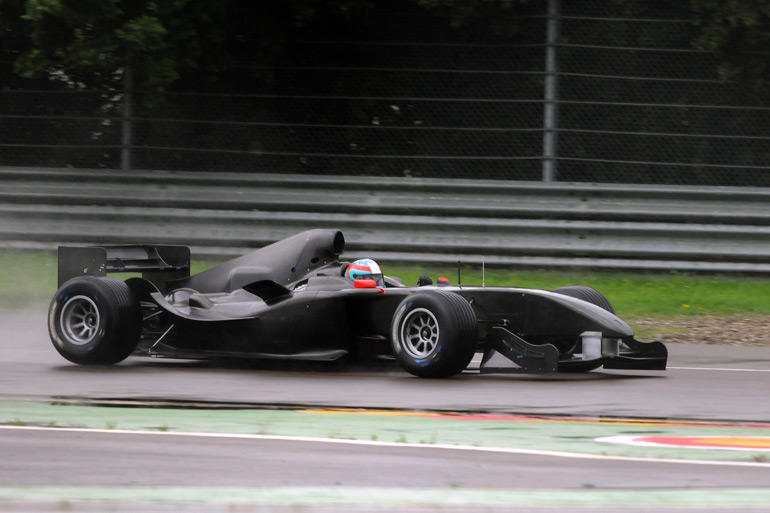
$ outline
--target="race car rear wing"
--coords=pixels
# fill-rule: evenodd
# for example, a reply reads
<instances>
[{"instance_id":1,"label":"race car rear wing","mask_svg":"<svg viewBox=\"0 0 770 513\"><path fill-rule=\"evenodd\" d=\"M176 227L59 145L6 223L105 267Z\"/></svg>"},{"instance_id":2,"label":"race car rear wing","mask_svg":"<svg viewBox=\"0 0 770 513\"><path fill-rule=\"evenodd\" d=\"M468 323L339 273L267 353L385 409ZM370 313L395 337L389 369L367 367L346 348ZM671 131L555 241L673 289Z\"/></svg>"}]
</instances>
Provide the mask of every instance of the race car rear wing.
<instances>
[{"instance_id":1,"label":"race car rear wing","mask_svg":"<svg viewBox=\"0 0 770 513\"><path fill-rule=\"evenodd\" d=\"M165 283L172 280L190 277L190 251L188 247L164 245L156 246L136 245L134 246L103 246L77 247L59 246L58 251L58 287L69 279L79 276L105 276L111 273L141 273L142 277L156 285L160 290L165 292Z\"/></svg>"}]
</instances>

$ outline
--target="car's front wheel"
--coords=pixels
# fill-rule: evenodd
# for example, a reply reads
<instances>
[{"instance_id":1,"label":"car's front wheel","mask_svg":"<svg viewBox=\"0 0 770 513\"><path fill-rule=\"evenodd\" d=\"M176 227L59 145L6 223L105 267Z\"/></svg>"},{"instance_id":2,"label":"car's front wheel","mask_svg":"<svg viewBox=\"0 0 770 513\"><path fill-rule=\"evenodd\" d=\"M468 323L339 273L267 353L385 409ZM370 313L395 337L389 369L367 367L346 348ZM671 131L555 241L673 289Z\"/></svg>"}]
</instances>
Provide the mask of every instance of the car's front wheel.
<instances>
[{"instance_id":1,"label":"car's front wheel","mask_svg":"<svg viewBox=\"0 0 770 513\"><path fill-rule=\"evenodd\" d=\"M118 363L127 357L136 347L141 334L142 319L140 305L125 282L111 278L102 278L83 276L71 279L62 285L55 295L49 308L48 321L49 333L54 346L63 357L72 362L84 365L105 365Z\"/></svg>"},{"instance_id":2,"label":"car's front wheel","mask_svg":"<svg viewBox=\"0 0 770 513\"><path fill-rule=\"evenodd\" d=\"M476 316L470 304L458 295L447 291L434 290L414 293L404 299L396 310L391 323L391 341L395 357L404 370L416 376L430 378L445 378L459 373L468 366L476 351L478 334Z\"/></svg>"}]
</instances>

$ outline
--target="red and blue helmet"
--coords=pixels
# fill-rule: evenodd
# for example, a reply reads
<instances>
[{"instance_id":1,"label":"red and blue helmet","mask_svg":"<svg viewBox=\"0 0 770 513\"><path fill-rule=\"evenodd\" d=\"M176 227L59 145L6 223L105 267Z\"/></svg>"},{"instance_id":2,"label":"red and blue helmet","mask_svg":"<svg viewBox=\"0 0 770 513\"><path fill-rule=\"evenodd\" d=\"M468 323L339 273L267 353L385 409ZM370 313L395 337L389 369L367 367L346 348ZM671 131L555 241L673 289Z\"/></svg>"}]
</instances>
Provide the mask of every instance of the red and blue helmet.
<instances>
[{"instance_id":1,"label":"red and blue helmet","mask_svg":"<svg viewBox=\"0 0 770 513\"><path fill-rule=\"evenodd\" d=\"M353 281L364 279L374 280L378 286L384 287L385 286L382 272L378 264L374 260L368 259L359 259L349 265L345 273L345 277Z\"/></svg>"}]
</instances>

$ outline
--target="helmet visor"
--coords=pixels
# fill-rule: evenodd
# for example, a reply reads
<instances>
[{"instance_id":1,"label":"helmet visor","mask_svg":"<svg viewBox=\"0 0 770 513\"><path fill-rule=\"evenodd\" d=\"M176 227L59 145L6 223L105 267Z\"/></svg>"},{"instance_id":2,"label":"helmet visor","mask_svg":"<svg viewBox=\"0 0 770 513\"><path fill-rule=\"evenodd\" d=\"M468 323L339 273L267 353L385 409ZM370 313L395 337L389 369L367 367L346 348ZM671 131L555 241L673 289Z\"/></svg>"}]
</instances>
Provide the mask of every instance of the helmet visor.
<instances>
[{"instance_id":1,"label":"helmet visor","mask_svg":"<svg viewBox=\"0 0 770 513\"><path fill-rule=\"evenodd\" d=\"M380 273L375 274L371 273L358 273L354 275L354 280L374 280L377 285L383 287L385 286L384 281L383 275Z\"/></svg>"}]
</instances>

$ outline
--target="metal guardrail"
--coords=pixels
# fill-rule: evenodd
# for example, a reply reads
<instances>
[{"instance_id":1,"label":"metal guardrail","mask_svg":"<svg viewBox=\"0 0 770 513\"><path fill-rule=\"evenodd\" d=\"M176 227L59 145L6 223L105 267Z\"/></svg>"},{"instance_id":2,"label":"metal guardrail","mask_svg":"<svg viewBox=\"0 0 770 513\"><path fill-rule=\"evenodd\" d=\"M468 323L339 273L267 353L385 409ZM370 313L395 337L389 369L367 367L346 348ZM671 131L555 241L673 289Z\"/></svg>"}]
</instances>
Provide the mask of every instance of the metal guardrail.
<instances>
[{"instance_id":1,"label":"metal guardrail","mask_svg":"<svg viewBox=\"0 0 770 513\"><path fill-rule=\"evenodd\" d=\"M340 228L347 238L346 256L371 256L387 262L463 263L496 266L555 268L565 267L760 273L770 273L770 189L750 188L558 183L224 173L52 169L0 168L0 247L53 249L60 244L164 243L190 245L194 256L226 256L240 254L310 228Z\"/></svg>"}]
</instances>

